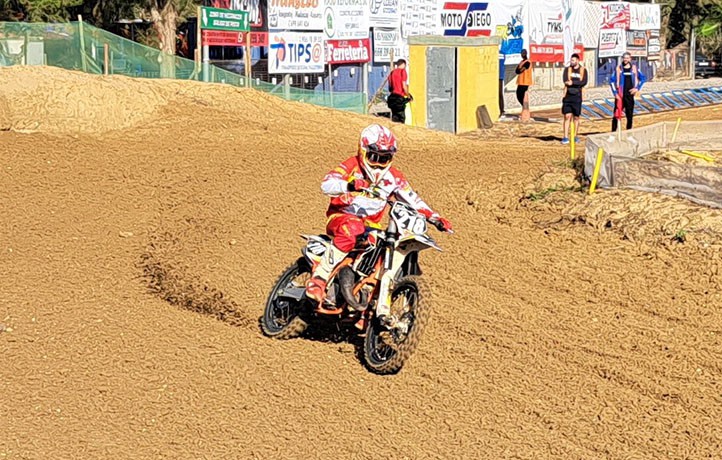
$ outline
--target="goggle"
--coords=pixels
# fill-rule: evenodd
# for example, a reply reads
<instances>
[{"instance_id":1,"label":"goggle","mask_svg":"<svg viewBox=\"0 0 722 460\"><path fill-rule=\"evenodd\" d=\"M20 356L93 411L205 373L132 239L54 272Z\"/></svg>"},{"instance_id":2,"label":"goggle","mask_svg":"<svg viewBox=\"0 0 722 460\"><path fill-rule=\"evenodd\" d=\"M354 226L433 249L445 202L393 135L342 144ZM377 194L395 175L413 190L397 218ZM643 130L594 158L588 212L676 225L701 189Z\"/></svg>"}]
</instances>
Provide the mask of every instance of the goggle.
<instances>
[{"instance_id":1,"label":"goggle","mask_svg":"<svg viewBox=\"0 0 722 460\"><path fill-rule=\"evenodd\" d=\"M366 158L369 164L375 166L385 166L389 164L393 159L394 151L370 151L366 154Z\"/></svg>"}]
</instances>

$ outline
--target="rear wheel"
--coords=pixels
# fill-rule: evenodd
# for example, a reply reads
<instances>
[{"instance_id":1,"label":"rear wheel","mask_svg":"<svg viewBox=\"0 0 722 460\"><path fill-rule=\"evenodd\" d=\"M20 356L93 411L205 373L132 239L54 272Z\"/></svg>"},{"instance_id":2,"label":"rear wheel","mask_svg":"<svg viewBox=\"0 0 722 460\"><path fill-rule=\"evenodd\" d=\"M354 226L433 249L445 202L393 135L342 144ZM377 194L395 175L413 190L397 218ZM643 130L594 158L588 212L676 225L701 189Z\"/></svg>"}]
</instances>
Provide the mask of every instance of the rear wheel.
<instances>
[{"instance_id":1,"label":"rear wheel","mask_svg":"<svg viewBox=\"0 0 722 460\"><path fill-rule=\"evenodd\" d=\"M392 374L398 372L417 347L420 338L429 316L428 306L422 300L422 291L425 293L429 292L421 278L414 276L406 276L396 282L392 294L391 313L403 327L388 329L380 324L376 319L368 325L364 342L364 360L367 367L373 372L380 374Z\"/></svg>"},{"instance_id":2,"label":"rear wheel","mask_svg":"<svg viewBox=\"0 0 722 460\"><path fill-rule=\"evenodd\" d=\"M287 267L277 280L268 298L261 321L261 329L266 336L278 339L290 339L300 336L306 329L308 325L301 316L308 310L310 301L306 299L299 301L288 298L279 298L278 294L281 289L304 287L311 274L311 269L305 259L299 259Z\"/></svg>"}]
</instances>

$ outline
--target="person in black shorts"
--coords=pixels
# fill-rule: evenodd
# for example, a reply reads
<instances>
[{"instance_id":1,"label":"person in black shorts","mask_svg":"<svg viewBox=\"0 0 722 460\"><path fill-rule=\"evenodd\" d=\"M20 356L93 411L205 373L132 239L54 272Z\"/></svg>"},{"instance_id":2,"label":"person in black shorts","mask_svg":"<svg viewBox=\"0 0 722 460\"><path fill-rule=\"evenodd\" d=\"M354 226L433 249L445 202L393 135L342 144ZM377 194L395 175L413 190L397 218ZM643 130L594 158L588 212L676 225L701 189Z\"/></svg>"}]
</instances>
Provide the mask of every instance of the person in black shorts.
<instances>
[{"instance_id":1,"label":"person in black shorts","mask_svg":"<svg viewBox=\"0 0 722 460\"><path fill-rule=\"evenodd\" d=\"M563 80L565 84L565 93L562 102L562 113L564 116L564 136L562 140L562 144L567 144L570 142L569 137L570 126L572 122L575 124L575 133L579 134L579 122L582 109L583 95L583 88L587 85L588 77L586 70L579 62L579 55L575 53L571 57L571 61L570 66L565 68L563 74ZM575 136L575 142L579 142L578 136Z\"/></svg>"}]
</instances>

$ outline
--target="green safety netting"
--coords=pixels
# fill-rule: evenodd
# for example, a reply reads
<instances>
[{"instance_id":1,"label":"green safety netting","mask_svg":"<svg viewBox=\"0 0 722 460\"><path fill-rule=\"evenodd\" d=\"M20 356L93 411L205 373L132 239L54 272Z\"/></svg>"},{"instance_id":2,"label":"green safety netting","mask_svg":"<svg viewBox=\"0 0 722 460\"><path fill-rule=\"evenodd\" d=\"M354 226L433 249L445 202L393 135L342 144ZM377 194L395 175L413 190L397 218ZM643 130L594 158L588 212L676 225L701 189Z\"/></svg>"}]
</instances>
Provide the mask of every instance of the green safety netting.
<instances>
[{"instance_id":1,"label":"green safety netting","mask_svg":"<svg viewBox=\"0 0 722 460\"><path fill-rule=\"evenodd\" d=\"M242 87L246 85L245 76L210 65L205 75L202 67L197 69L195 62L181 57L165 55L157 49L146 46L84 23L74 22L56 23L0 22L0 66L5 66L25 63L31 65L47 65L96 74L104 74L104 44L109 46L109 73L143 78L171 78L229 84ZM249 83L252 88L290 100L355 112L363 113L366 107L364 92L325 92L275 85L255 78Z\"/></svg>"}]
</instances>

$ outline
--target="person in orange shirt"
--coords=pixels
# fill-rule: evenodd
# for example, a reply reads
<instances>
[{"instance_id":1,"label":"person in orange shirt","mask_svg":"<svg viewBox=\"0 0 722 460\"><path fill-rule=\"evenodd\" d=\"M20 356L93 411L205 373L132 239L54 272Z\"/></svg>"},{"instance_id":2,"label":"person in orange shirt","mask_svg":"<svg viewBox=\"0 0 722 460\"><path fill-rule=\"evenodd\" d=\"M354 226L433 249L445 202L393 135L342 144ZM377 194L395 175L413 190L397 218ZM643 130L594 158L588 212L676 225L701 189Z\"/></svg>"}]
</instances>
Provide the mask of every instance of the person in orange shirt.
<instances>
[{"instance_id":1,"label":"person in orange shirt","mask_svg":"<svg viewBox=\"0 0 722 460\"><path fill-rule=\"evenodd\" d=\"M517 98L522 107L521 119L524 121L530 119L529 98L528 88L533 84L532 69L531 63L528 58L528 53L526 49L521 51L522 60L514 70L517 75Z\"/></svg>"}]
</instances>

